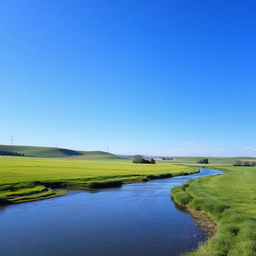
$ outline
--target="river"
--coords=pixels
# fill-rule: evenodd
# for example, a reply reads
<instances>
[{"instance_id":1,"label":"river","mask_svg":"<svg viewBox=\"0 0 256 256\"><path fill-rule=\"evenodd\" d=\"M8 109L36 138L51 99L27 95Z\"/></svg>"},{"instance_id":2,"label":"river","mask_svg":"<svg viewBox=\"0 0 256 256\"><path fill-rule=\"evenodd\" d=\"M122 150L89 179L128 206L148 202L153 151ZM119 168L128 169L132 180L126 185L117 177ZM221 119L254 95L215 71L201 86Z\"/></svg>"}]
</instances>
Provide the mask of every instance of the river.
<instances>
[{"instance_id":1,"label":"river","mask_svg":"<svg viewBox=\"0 0 256 256\"><path fill-rule=\"evenodd\" d=\"M170 191L173 186L181 185L191 179L195 179L200 177L219 174L220 171L202 168L200 173L184 176L150 181L143 183L136 183L124 185L120 188L103 189L94 192L70 191L67 195L50 199L7 206L0 209L0 254L4 256L177 256L184 252L190 251L197 247L198 243L206 240L204 233L194 222L190 215L177 209L170 196Z\"/></svg>"}]
</instances>

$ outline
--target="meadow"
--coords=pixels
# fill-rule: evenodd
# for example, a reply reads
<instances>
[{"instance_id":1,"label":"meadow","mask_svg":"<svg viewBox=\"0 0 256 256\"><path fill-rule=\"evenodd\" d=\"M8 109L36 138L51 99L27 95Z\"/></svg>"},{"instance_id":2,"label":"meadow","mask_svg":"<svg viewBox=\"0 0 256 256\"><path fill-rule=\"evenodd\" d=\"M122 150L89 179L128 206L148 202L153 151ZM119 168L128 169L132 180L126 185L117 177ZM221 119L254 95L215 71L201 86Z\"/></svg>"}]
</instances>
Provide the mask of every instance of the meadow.
<instances>
[{"instance_id":1,"label":"meadow","mask_svg":"<svg viewBox=\"0 0 256 256\"><path fill-rule=\"evenodd\" d=\"M256 158L254 157L174 157L173 160L167 160L166 162L178 163L189 164L196 164L198 160L205 158L207 158L208 159L210 164L214 164L224 165L228 164L233 165L235 162L240 161L256 161Z\"/></svg>"},{"instance_id":2,"label":"meadow","mask_svg":"<svg viewBox=\"0 0 256 256\"><path fill-rule=\"evenodd\" d=\"M236 256L240 255L249 256L256 256L256 167L244 167L222 166L217 166L208 166L214 169L223 170L225 174L212 177L207 177L190 181L182 186L173 188L172 195L176 202L185 206L190 209L198 211L210 217L217 225L217 232L215 236L202 245L194 252L185 254L191 256L214 256L229 255Z\"/></svg>"},{"instance_id":3,"label":"meadow","mask_svg":"<svg viewBox=\"0 0 256 256\"><path fill-rule=\"evenodd\" d=\"M9 145L0 145L0 154L1 156L1 151L7 153L16 153L21 154L28 157L49 158L73 158L88 159L92 158L94 159L96 158L100 160L105 159L123 159L123 157L112 154L107 152L101 151L83 151L73 150L65 148L53 147L47 147L31 146Z\"/></svg>"},{"instance_id":4,"label":"meadow","mask_svg":"<svg viewBox=\"0 0 256 256\"><path fill-rule=\"evenodd\" d=\"M34 200L56 196L66 192L62 188L77 189L92 189L116 186L120 186L125 183L146 181L152 179L170 177L180 175L184 175L196 172L196 169L189 167L176 165L168 163L152 164L134 164L129 161L99 160L83 160L59 158L42 158L20 157L6 157L2 156L0 159L0 203L4 204L15 203Z\"/></svg>"},{"instance_id":5,"label":"meadow","mask_svg":"<svg viewBox=\"0 0 256 256\"><path fill-rule=\"evenodd\" d=\"M130 160L111 157L110 158L80 159L75 155L70 157L52 158L47 158L0 156L0 205L36 200L53 197L65 194L68 189L93 189L117 186L127 183L148 181L147 180L190 174L199 171L193 167L201 165L191 165L175 164L168 161L160 161L155 164L133 164ZM192 180L180 187L175 187L172 191L172 197L177 203L208 217L217 224L217 231L214 237L203 244L195 251L185 255L192 256L236 256L240 255L251 256L256 255L256 173L256 167L240 167L230 165L234 158L220 160L230 164L223 164L207 165L208 168L223 170L224 174L212 177L208 177ZM91 152L93 157L99 152ZM197 160L191 157L190 161Z\"/></svg>"}]
</instances>

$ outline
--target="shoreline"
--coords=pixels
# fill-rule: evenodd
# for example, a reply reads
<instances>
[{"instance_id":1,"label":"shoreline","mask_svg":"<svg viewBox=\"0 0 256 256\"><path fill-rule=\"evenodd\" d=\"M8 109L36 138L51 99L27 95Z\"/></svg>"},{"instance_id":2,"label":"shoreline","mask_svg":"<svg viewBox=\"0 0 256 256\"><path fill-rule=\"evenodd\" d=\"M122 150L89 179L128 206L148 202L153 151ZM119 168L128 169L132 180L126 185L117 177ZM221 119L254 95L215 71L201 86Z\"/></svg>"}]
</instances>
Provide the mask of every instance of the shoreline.
<instances>
[{"instance_id":1,"label":"shoreline","mask_svg":"<svg viewBox=\"0 0 256 256\"><path fill-rule=\"evenodd\" d=\"M50 195L43 196L38 193L27 194L26 196L29 198L24 198L18 201L12 201L7 198L0 198L0 207L8 206L9 205L13 205L21 203L30 202L47 199L56 197L64 195L68 193L68 191L74 190L87 191L96 191L100 189L114 188L118 188L126 184L138 183L142 183L153 180L158 179L163 179L181 176L185 176L195 174L201 171L199 169L192 172L183 172L176 174L167 173L159 174L153 175L155 174L145 176L141 176L140 179L128 180L121 180L117 181L113 180L105 180L93 182L88 182L85 187L78 184L80 183L73 183L74 181L67 186L69 181L55 182L37 182L38 184L46 186L46 190L52 191ZM30 198L29 197L34 195L38 194L38 198L36 197Z\"/></svg>"},{"instance_id":2,"label":"shoreline","mask_svg":"<svg viewBox=\"0 0 256 256\"><path fill-rule=\"evenodd\" d=\"M192 196L187 190L187 188L191 185L187 182L182 185L172 188L171 193L171 197L176 206L182 210L190 215L195 223L199 228L201 228L204 233L206 240L203 244L204 244L211 239L212 239L217 235L218 229L218 224L214 217L210 212L203 210L198 206L194 208L189 206L189 203L194 201L193 200L197 197ZM200 243L197 248L195 248L192 252L188 252L188 256L191 253L196 252L201 247ZM205 176L207 177L216 176L220 175L218 174L217 175ZM219 171L218 169L214 169L214 170ZM196 180L200 179L199 177L198 179L194 179ZM206 167L201 167L204 168Z\"/></svg>"},{"instance_id":3,"label":"shoreline","mask_svg":"<svg viewBox=\"0 0 256 256\"><path fill-rule=\"evenodd\" d=\"M197 226L199 226L204 232L205 237L208 239L212 238L216 235L217 231L217 224L213 219L211 215L205 212L202 212L194 210L185 205L178 202L172 197L172 199L173 201L179 210L179 208L189 214L193 219Z\"/></svg>"}]
</instances>

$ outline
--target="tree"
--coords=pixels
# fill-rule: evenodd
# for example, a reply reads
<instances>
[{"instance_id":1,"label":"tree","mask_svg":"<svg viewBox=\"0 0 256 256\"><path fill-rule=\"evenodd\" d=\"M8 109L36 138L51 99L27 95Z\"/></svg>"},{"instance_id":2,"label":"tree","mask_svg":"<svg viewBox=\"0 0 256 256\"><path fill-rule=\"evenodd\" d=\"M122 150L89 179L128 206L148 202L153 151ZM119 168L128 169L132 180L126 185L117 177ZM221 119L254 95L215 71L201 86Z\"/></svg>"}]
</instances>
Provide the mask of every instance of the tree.
<instances>
[{"instance_id":1,"label":"tree","mask_svg":"<svg viewBox=\"0 0 256 256\"><path fill-rule=\"evenodd\" d=\"M24 154L11 151L6 151L0 150L0 155L7 156L26 156Z\"/></svg>"},{"instance_id":2,"label":"tree","mask_svg":"<svg viewBox=\"0 0 256 256\"><path fill-rule=\"evenodd\" d=\"M208 159L201 159L196 162L199 164L209 164L209 163Z\"/></svg>"},{"instance_id":3,"label":"tree","mask_svg":"<svg viewBox=\"0 0 256 256\"><path fill-rule=\"evenodd\" d=\"M254 160L252 163L251 161L251 166L255 167L256 166L256 162Z\"/></svg>"},{"instance_id":4,"label":"tree","mask_svg":"<svg viewBox=\"0 0 256 256\"><path fill-rule=\"evenodd\" d=\"M151 164L155 164L155 159L151 158L150 162L151 160Z\"/></svg>"},{"instance_id":5,"label":"tree","mask_svg":"<svg viewBox=\"0 0 256 256\"><path fill-rule=\"evenodd\" d=\"M242 166L242 162L243 161L239 160L237 161L232 165L235 166Z\"/></svg>"},{"instance_id":6,"label":"tree","mask_svg":"<svg viewBox=\"0 0 256 256\"><path fill-rule=\"evenodd\" d=\"M144 159L142 155L135 155L133 158L133 163L142 163Z\"/></svg>"},{"instance_id":7,"label":"tree","mask_svg":"<svg viewBox=\"0 0 256 256\"><path fill-rule=\"evenodd\" d=\"M244 163L243 161L243 166L251 166L251 163L249 161L245 161Z\"/></svg>"},{"instance_id":8,"label":"tree","mask_svg":"<svg viewBox=\"0 0 256 256\"><path fill-rule=\"evenodd\" d=\"M145 159L142 155L135 155L133 158L133 163L138 163L151 164L155 164L155 160L153 158L150 160Z\"/></svg>"},{"instance_id":9,"label":"tree","mask_svg":"<svg viewBox=\"0 0 256 256\"><path fill-rule=\"evenodd\" d=\"M256 162L254 161L248 162L250 161L244 161L238 160L240 161L236 161L233 165L234 166L250 166L255 167L256 166Z\"/></svg>"}]
</instances>

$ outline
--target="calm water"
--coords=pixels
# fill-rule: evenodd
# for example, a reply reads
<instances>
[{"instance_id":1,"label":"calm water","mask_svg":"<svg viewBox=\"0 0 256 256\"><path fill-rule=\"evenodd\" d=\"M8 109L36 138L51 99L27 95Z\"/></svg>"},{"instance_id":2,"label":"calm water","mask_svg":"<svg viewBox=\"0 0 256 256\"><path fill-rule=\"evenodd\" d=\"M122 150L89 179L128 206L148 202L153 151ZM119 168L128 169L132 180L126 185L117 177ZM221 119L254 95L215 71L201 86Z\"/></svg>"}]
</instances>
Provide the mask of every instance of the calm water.
<instances>
[{"instance_id":1,"label":"calm water","mask_svg":"<svg viewBox=\"0 0 256 256\"><path fill-rule=\"evenodd\" d=\"M99 190L98 192L70 192L68 195L51 199L8 206L0 209L0 253L4 256L120 256L174 256L184 252L189 251L196 247L199 242L205 240L202 230L195 225L190 215L177 209L170 197L170 189L174 186L182 184L190 179L222 173L214 170L202 169L201 173L192 175L125 185L120 188Z\"/></svg>"}]
</instances>

